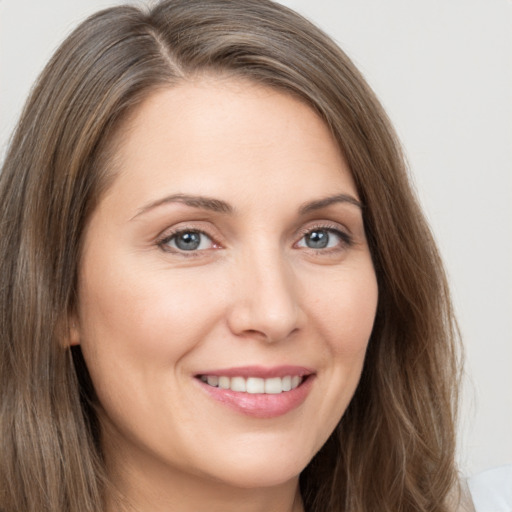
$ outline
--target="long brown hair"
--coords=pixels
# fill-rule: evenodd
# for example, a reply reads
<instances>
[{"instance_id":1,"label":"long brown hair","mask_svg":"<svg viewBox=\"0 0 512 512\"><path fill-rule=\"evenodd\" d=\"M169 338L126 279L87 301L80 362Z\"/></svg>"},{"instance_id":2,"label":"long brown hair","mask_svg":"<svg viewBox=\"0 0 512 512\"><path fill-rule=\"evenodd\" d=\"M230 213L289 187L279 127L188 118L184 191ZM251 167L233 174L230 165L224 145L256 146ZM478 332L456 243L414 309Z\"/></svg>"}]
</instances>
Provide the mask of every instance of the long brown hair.
<instances>
[{"instance_id":1,"label":"long brown hair","mask_svg":"<svg viewBox=\"0 0 512 512\"><path fill-rule=\"evenodd\" d=\"M91 212L114 177L110 170L115 148L110 144L124 118L157 87L169 87L194 75L212 73L245 78L299 97L321 115L334 135L349 164L364 206L364 221L379 285L379 307L361 379L350 405L330 439L301 474L300 486L308 512L349 512L448 511L447 496L456 479L454 463L454 421L459 363L456 330L444 272L434 242L410 186L400 147L383 109L351 61L325 34L297 14L268 0L165 0L147 11L129 6L110 8L89 18L68 37L42 73L28 101L7 154L0 181L0 410L0 509L6 512L97 512L103 509L108 480L104 466L94 410L94 392L78 348L71 351L63 342L67 334L69 313L75 308L77 276L84 230Z\"/></svg>"}]
</instances>

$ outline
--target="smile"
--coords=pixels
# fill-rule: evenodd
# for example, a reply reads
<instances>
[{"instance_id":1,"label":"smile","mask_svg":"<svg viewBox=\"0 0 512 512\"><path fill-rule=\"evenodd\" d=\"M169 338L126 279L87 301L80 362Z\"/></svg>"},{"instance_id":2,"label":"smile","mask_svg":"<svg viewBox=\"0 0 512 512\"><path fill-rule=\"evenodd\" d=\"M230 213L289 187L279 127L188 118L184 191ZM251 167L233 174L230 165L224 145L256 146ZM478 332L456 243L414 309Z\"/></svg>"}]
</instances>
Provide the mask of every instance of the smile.
<instances>
[{"instance_id":1,"label":"smile","mask_svg":"<svg viewBox=\"0 0 512 512\"><path fill-rule=\"evenodd\" d=\"M235 376L235 377L211 375L200 375L200 380L210 386L242 393L257 394L279 394L283 392L288 392L298 387L303 380L303 377L296 375L287 375L283 377L276 377L268 378Z\"/></svg>"},{"instance_id":2,"label":"smile","mask_svg":"<svg viewBox=\"0 0 512 512\"><path fill-rule=\"evenodd\" d=\"M297 408L304 402L309 394L316 379L316 374L314 370L298 366L286 366L268 368L255 366L204 371L195 375L195 380L207 395L216 402L221 404L240 414L257 418L273 418L285 415Z\"/></svg>"}]
</instances>

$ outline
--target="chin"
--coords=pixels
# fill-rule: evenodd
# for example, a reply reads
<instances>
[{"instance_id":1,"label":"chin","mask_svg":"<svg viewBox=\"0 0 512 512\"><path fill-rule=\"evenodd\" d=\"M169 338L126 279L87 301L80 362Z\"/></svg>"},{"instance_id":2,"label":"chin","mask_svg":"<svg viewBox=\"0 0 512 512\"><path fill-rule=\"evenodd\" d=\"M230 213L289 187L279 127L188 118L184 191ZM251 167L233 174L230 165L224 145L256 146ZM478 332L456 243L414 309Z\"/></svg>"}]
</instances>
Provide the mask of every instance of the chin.
<instances>
[{"instance_id":1,"label":"chin","mask_svg":"<svg viewBox=\"0 0 512 512\"><path fill-rule=\"evenodd\" d=\"M281 486L289 482L296 481L302 471L310 461L312 457L304 457L304 454L295 454L289 452L285 455L277 454L273 455L269 454L264 456L263 452L257 457L251 457L247 454L243 457L235 457L222 461L222 467L218 466L217 470L213 476L215 480L222 481L226 484L236 488L247 489L267 488Z\"/></svg>"},{"instance_id":2,"label":"chin","mask_svg":"<svg viewBox=\"0 0 512 512\"><path fill-rule=\"evenodd\" d=\"M303 468L300 471L295 468L280 467L270 469L269 466L274 465L272 460L265 468L239 468L235 471L221 475L217 475L217 479L233 488L246 489L256 489L278 487L297 480Z\"/></svg>"}]
</instances>

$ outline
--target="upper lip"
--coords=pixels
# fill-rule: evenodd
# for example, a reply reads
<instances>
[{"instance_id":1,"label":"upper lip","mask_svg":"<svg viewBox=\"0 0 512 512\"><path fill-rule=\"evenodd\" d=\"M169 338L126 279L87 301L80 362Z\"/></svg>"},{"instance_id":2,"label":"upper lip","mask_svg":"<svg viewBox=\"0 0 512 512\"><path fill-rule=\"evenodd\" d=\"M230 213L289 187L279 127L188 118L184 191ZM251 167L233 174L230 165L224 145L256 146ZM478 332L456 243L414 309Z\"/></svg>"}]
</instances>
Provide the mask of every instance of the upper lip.
<instances>
[{"instance_id":1,"label":"upper lip","mask_svg":"<svg viewBox=\"0 0 512 512\"><path fill-rule=\"evenodd\" d=\"M222 369L207 370L197 373L196 376L216 376L239 377L247 378L252 377L267 378L291 376L297 376L304 377L315 373L313 369L302 366L288 365L281 365L279 366L268 367L260 366L248 366L224 368Z\"/></svg>"}]
</instances>

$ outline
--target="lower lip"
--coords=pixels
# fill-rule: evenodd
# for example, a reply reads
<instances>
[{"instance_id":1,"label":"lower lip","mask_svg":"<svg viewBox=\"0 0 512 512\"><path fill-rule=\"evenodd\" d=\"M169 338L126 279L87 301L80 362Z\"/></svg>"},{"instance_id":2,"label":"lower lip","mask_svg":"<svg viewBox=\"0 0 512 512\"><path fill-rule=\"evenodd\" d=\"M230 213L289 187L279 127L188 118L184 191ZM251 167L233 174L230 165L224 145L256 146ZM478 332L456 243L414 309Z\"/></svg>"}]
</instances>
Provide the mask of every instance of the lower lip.
<instances>
[{"instance_id":1,"label":"lower lip","mask_svg":"<svg viewBox=\"0 0 512 512\"><path fill-rule=\"evenodd\" d=\"M240 413L257 418L272 418L284 415L300 406L305 400L312 387L314 376L310 374L300 385L292 390L275 394L254 394L243 392L236 392L229 389L224 389L212 386L197 379L196 380L209 395L209 396Z\"/></svg>"}]
</instances>

